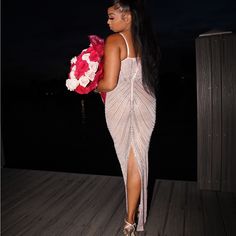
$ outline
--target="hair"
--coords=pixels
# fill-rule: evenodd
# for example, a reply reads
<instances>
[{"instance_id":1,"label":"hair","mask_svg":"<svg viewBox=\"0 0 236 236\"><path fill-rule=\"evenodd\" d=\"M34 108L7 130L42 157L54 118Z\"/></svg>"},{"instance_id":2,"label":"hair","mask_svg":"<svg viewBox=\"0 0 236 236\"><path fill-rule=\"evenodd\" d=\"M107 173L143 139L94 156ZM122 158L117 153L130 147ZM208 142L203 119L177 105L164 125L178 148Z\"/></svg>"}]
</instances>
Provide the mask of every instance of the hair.
<instances>
[{"instance_id":1,"label":"hair","mask_svg":"<svg viewBox=\"0 0 236 236\"><path fill-rule=\"evenodd\" d=\"M141 56L142 74L142 79L143 85L146 91L154 96L156 90L159 83L159 72L160 56L160 52L156 36L153 30L150 18L146 11L144 2L141 0L111 0L109 7L113 6L118 9L119 9L123 12L130 12L132 19L131 31L134 48L136 56Z\"/></svg>"}]
</instances>

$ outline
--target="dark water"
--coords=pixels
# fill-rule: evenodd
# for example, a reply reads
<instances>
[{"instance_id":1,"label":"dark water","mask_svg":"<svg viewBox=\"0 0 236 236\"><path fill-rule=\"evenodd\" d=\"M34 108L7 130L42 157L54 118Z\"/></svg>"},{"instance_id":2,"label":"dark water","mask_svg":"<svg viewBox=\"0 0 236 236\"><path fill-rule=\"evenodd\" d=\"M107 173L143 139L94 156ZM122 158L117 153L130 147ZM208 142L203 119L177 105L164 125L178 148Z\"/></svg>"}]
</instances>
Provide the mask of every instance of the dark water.
<instances>
[{"instance_id":1,"label":"dark water","mask_svg":"<svg viewBox=\"0 0 236 236\"><path fill-rule=\"evenodd\" d=\"M2 117L3 131L2 135L4 148L5 163L5 167L36 169L71 172L121 176L121 170L115 152L111 138L106 126L104 114L104 106L98 94L93 94L83 96L70 92L64 91L64 81L60 81L59 83L63 91L58 93L54 90L46 86L27 93L18 91L14 92L5 88L3 96ZM197 170L196 135L196 111L195 88L194 79L182 78L176 78L175 82L166 78L163 82L157 109L157 123L151 140L149 160L149 175L154 178L196 180ZM84 105L84 114L82 111L82 101Z\"/></svg>"}]
</instances>

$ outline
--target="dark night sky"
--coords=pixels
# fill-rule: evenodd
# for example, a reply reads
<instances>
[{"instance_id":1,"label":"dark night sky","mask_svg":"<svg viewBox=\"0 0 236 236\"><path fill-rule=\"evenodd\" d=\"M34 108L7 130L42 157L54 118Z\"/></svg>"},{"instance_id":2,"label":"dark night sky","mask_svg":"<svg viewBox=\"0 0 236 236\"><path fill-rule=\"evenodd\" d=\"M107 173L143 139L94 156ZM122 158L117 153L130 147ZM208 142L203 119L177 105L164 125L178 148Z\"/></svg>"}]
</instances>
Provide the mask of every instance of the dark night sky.
<instances>
[{"instance_id":1,"label":"dark night sky","mask_svg":"<svg viewBox=\"0 0 236 236\"><path fill-rule=\"evenodd\" d=\"M77 96L66 89L65 83L69 71L70 59L80 53L82 49L88 47L88 35L93 33L105 38L110 32L106 24L107 16L104 1L100 0L89 1L71 0L64 1L46 0L37 1L27 0L2 0L2 55L3 125L3 136L4 150L8 166L28 168L41 168L93 173L120 174L119 165L115 158L115 152L105 124L104 109L101 99L92 93L85 97L86 117L86 130L82 122L83 118L80 105L82 96ZM151 145L151 159L156 163L152 165L159 178L177 178L196 179L196 85L195 62L195 40L199 34L215 29L236 31L236 1L215 0L211 1L204 0L192 1L160 1L150 0L148 5L155 29L158 35L162 55L160 101L158 105L158 117L157 128L153 136L154 145ZM102 156L102 159L93 159L93 165L87 156ZM94 148L90 147L90 140L96 140ZM107 166L101 164L106 162Z\"/></svg>"},{"instance_id":2,"label":"dark night sky","mask_svg":"<svg viewBox=\"0 0 236 236\"><path fill-rule=\"evenodd\" d=\"M15 0L9 1L4 0L2 4L2 20L3 74L7 84L14 84L18 86L26 84L32 80L62 79L67 76L70 59L88 45L87 35L92 34L97 34L104 37L109 33L106 23L106 10L103 5L103 1L83 1L73 0L61 1L49 0L33 1L27 0L19 1ZM148 2L150 11L154 26L158 34L164 61L163 69L181 74L189 65L182 65L190 59L194 63L194 39L201 33L214 29L231 30L235 31L236 27L236 5L235 1L229 1L217 0L213 1L199 0L194 2L190 1L158 1L152 0Z\"/></svg>"}]
</instances>

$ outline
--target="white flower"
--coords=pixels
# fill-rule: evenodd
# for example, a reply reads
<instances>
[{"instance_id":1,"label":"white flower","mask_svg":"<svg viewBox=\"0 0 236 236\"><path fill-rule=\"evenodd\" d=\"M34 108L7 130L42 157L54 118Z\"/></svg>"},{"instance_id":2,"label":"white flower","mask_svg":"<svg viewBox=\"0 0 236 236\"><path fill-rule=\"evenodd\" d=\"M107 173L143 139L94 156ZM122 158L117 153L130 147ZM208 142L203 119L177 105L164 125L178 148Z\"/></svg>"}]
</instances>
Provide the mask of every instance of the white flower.
<instances>
[{"instance_id":1,"label":"white flower","mask_svg":"<svg viewBox=\"0 0 236 236\"><path fill-rule=\"evenodd\" d=\"M68 90L72 91L76 89L76 88L79 84L79 81L76 79L67 79L66 82L66 86L68 89Z\"/></svg>"},{"instance_id":2,"label":"white flower","mask_svg":"<svg viewBox=\"0 0 236 236\"><path fill-rule=\"evenodd\" d=\"M88 62L88 64L90 60L89 59L90 53L87 53L82 56L82 60L84 60Z\"/></svg>"},{"instance_id":3,"label":"white flower","mask_svg":"<svg viewBox=\"0 0 236 236\"><path fill-rule=\"evenodd\" d=\"M72 63L75 64L77 60L77 59L76 55L75 58L74 56L71 60L71 65Z\"/></svg>"},{"instance_id":4,"label":"white flower","mask_svg":"<svg viewBox=\"0 0 236 236\"><path fill-rule=\"evenodd\" d=\"M95 72L92 70L87 70L89 71L85 72L85 76L88 77L89 80L92 81L94 80L95 76Z\"/></svg>"},{"instance_id":5,"label":"white flower","mask_svg":"<svg viewBox=\"0 0 236 236\"><path fill-rule=\"evenodd\" d=\"M76 65L74 65L71 70L71 71L75 71L76 69Z\"/></svg>"},{"instance_id":6,"label":"white flower","mask_svg":"<svg viewBox=\"0 0 236 236\"><path fill-rule=\"evenodd\" d=\"M71 70L70 75L71 80L72 79L76 79L75 75L74 74L74 70Z\"/></svg>"},{"instance_id":7,"label":"white flower","mask_svg":"<svg viewBox=\"0 0 236 236\"><path fill-rule=\"evenodd\" d=\"M81 76L79 80L78 80L80 85L84 87L88 86L87 85L90 81L88 77L86 76Z\"/></svg>"},{"instance_id":8,"label":"white flower","mask_svg":"<svg viewBox=\"0 0 236 236\"><path fill-rule=\"evenodd\" d=\"M89 61L88 65L89 63L89 67L92 71L96 72L98 68L99 63L97 62Z\"/></svg>"}]
</instances>

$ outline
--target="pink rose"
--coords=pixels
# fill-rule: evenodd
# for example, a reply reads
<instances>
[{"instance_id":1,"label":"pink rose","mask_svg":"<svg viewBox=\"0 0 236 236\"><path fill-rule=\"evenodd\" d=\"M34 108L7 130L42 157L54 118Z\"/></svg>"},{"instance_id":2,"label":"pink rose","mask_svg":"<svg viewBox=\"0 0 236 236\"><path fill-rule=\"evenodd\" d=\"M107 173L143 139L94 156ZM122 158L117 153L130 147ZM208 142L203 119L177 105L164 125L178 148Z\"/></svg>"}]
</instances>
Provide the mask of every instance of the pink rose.
<instances>
[{"instance_id":1,"label":"pink rose","mask_svg":"<svg viewBox=\"0 0 236 236\"><path fill-rule=\"evenodd\" d=\"M102 57L104 53L104 45L103 44L101 45L94 45L93 47L96 52L97 52L98 56Z\"/></svg>"},{"instance_id":2,"label":"pink rose","mask_svg":"<svg viewBox=\"0 0 236 236\"><path fill-rule=\"evenodd\" d=\"M90 61L98 62L100 58L96 51L92 50L94 51L91 51L89 59L90 59Z\"/></svg>"},{"instance_id":3,"label":"pink rose","mask_svg":"<svg viewBox=\"0 0 236 236\"><path fill-rule=\"evenodd\" d=\"M77 56L77 62L76 60L77 63L82 60L82 56L87 53L88 53L87 50L88 52L87 48L86 50L84 50L81 54Z\"/></svg>"},{"instance_id":4,"label":"pink rose","mask_svg":"<svg viewBox=\"0 0 236 236\"><path fill-rule=\"evenodd\" d=\"M80 78L81 76L85 74L85 72L87 72L89 68L89 66L87 62L83 60L77 60L76 66L76 70L75 70L74 74L76 78Z\"/></svg>"},{"instance_id":5,"label":"pink rose","mask_svg":"<svg viewBox=\"0 0 236 236\"><path fill-rule=\"evenodd\" d=\"M92 46L91 45L88 49L87 47L86 53L90 53L94 50Z\"/></svg>"}]
</instances>

